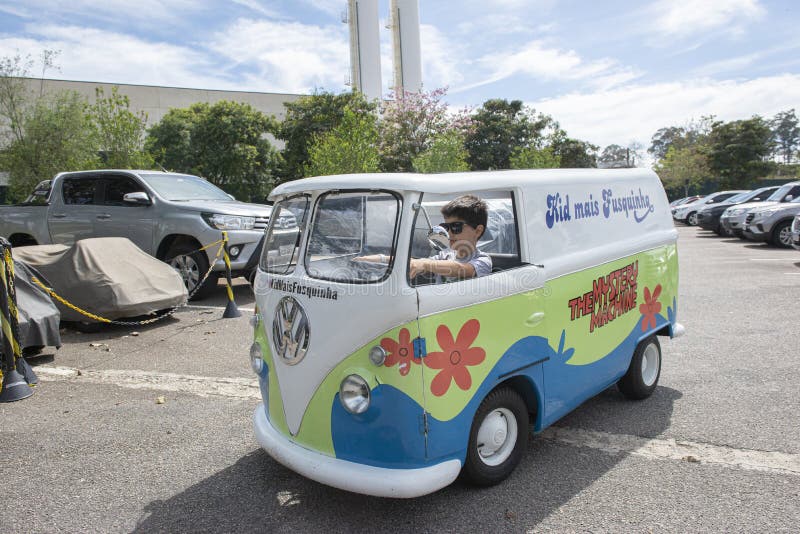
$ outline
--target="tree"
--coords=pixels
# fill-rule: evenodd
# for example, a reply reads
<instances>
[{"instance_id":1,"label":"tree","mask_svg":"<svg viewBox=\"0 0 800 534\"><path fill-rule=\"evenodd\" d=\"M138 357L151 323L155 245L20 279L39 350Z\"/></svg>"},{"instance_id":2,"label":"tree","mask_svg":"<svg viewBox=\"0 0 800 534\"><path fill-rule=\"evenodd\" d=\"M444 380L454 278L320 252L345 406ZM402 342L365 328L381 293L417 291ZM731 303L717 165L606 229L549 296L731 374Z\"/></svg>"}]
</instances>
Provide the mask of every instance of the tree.
<instances>
[{"instance_id":1,"label":"tree","mask_svg":"<svg viewBox=\"0 0 800 534\"><path fill-rule=\"evenodd\" d=\"M776 154L782 157L784 164L790 164L800 143L800 128L798 125L798 120L795 114L795 109L776 114L770 124L772 128L775 144Z\"/></svg>"},{"instance_id":2,"label":"tree","mask_svg":"<svg viewBox=\"0 0 800 534\"><path fill-rule=\"evenodd\" d=\"M11 57L3 57L0 61L0 122L0 129L7 133L4 145L13 141L20 141L24 136L23 125L26 111L32 103L33 97L26 85L24 78L29 76L33 63L29 58L24 59L19 55Z\"/></svg>"},{"instance_id":3,"label":"tree","mask_svg":"<svg viewBox=\"0 0 800 534\"><path fill-rule=\"evenodd\" d=\"M661 128L651 137L651 144L647 151L654 156L655 160L660 160L666 157L669 148L675 146L678 148L685 146L683 142L686 135L686 130L681 127L670 126L670 127Z\"/></svg>"},{"instance_id":4,"label":"tree","mask_svg":"<svg viewBox=\"0 0 800 534\"><path fill-rule=\"evenodd\" d=\"M490 99L485 102L473 116L473 126L466 139L466 146L470 155L469 160L472 170L505 169L510 168L510 158L515 149L531 146L541 149L545 136L545 129L558 126L551 117L536 112L518 100Z\"/></svg>"},{"instance_id":5,"label":"tree","mask_svg":"<svg viewBox=\"0 0 800 534\"><path fill-rule=\"evenodd\" d=\"M414 171L424 173L468 171L469 167L467 160L468 154L464 146L464 136L455 130L451 130L437 136L426 150L412 160Z\"/></svg>"},{"instance_id":6,"label":"tree","mask_svg":"<svg viewBox=\"0 0 800 534\"><path fill-rule=\"evenodd\" d=\"M442 101L447 89L441 88L429 92L421 91L417 93L407 92L402 97L391 95L383 105L381 119L379 126L381 165L383 171L390 172L408 172L413 170L413 160L430 148L435 139L449 131L465 132L471 122L465 112L450 116L447 105Z\"/></svg>"},{"instance_id":7,"label":"tree","mask_svg":"<svg viewBox=\"0 0 800 534\"><path fill-rule=\"evenodd\" d=\"M130 111L130 103L128 97L118 93L117 87L113 87L110 95L106 99L102 88L97 87L96 92L96 102L89 109L97 129L99 145L104 165L109 168L128 169L147 169L152 167L154 163L153 157L143 149L146 130L147 115L143 112L136 114Z\"/></svg>"},{"instance_id":8,"label":"tree","mask_svg":"<svg viewBox=\"0 0 800 534\"><path fill-rule=\"evenodd\" d=\"M561 168L592 168L597 167L597 153L599 147L583 141L569 138L565 138L553 144L554 155L559 156Z\"/></svg>"},{"instance_id":9,"label":"tree","mask_svg":"<svg viewBox=\"0 0 800 534\"><path fill-rule=\"evenodd\" d=\"M38 182L52 177L59 172L97 168L100 162L96 150L96 132L89 113L87 100L76 92L59 92L54 95L38 99L32 107L26 110L20 119L21 137L12 141L2 154L2 167L9 172L11 200L20 200L27 196Z\"/></svg>"},{"instance_id":10,"label":"tree","mask_svg":"<svg viewBox=\"0 0 800 534\"><path fill-rule=\"evenodd\" d=\"M512 154L510 160L511 169L528 169L551 168L559 168L561 164L560 156L556 154L552 147L547 147L540 149L533 147L527 147L523 148L517 148Z\"/></svg>"},{"instance_id":11,"label":"tree","mask_svg":"<svg viewBox=\"0 0 800 534\"><path fill-rule=\"evenodd\" d=\"M625 168L630 166L630 159L628 149L616 144L612 144L605 147L600 155L599 160L603 167L610 168Z\"/></svg>"},{"instance_id":12,"label":"tree","mask_svg":"<svg viewBox=\"0 0 800 534\"><path fill-rule=\"evenodd\" d=\"M287 181L303 177L309 161L309 147L315 138L331 130L340 124L345 114L345 109L349 109L357 113L373 113L376 105L369 103L359 92L348 92L337 94L326 92L318 92L284 104L286 115L277 132L276 137L286 142L285 147L282 153L282 162L278 171L279 182Z\"/></svg>"},{"instance_id":13,"label":"tree","mask_svg":"<svg viewBox=\"0 0 800 534\"><path fill-rule=\"evenodd\" d=\"M719 177L718 183L720 188L744 188L749 186L753 181L769 172L773 164L766 160L771 153L772 132L764 119L755 115L753 118L725 123L720 121L713 123L709 138L709 166L713 174Z\"/></svg>"},{"instance_id":14,"label":"tree","mask_svg":"<svg viewBox=\"0 0 800 534\"><path fill-rule=\"evenodd\" d=\"M670 146L665 155L656 165L655 169L668 192L682 190L684 196L689 196L691 190L697 191L710 176L710 170L708 158L700 146L693 146L681 148Z\"/></svg>"},{"instance_id":15,"label":"tree","mask_svg":"<svg viewBox=\"0 0 800 534\"><path fill-rule=\"evenodd\" d=\"M201 175L227 192L243 200L260 200L266 196L274 183L275 170L279 162L279 155L266 137L278 129L275 120L258 111L248 104L226 101L221 101L212 105L201 103L194 104L188 108L170 110L161 121L150 129L146 143L147 149L161 166L171 170Z\"/></svg>"},{"instance_id":16,"label":"tree","mask_svg":"<svg viewBox=\"0 0 800 534\"><path fill-rule=\"evenodd\" d=\"M356 110L345 109L341 124L326 133L316 136L308 150L309 162L305 171L305 176L315 176L337 174L378 172L380 159L377 145L378 141L378 135L375 116L370 113L363 113Z\"/></svg>"}]
</instances>

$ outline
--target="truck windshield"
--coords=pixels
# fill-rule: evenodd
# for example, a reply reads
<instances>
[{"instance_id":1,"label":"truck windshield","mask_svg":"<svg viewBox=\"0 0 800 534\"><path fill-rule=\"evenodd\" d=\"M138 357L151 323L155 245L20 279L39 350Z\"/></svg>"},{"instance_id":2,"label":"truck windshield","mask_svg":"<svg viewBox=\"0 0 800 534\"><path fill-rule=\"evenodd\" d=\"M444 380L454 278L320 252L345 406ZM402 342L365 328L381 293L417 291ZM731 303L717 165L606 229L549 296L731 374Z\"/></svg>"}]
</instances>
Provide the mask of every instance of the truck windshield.
<instances>
[{"instance_id":1,"label":"truck windshield","mask_svg":"<svg viewBox=\"0 0 800 534\"><path fill-rule=\"evenodd\" d=\"M305 259L306 272L314 278L343 282L364 283L381 281L389 275L394 261L400 206L400 199L390 192L366 192L328 193L321 196L316 206Z\"/></svg>"},{"instance_id":2,"label":"truck windshield","mask_svg":"<svg viewBox=\"0 0 800 534\"><path fill-rule=\"evenodd\" d=\"M140 177L162 197L168 200L175 201L202 200L218 200L231 201L230 197L223 191L203 178L191 175L154 173L141 173Z\"/></svg>"}]
</instances>

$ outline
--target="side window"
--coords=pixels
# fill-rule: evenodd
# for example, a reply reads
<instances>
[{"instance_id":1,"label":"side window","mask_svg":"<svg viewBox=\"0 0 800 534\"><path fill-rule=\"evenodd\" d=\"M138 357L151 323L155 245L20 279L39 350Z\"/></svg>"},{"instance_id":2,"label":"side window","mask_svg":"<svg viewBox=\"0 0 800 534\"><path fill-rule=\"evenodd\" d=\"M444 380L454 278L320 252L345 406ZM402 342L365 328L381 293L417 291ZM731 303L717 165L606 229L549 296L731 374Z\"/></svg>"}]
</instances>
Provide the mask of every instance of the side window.
<instances>
[{"instance_id":1,"label":"side window","mask_svg":"<svg viewBox=\"0 0 800 534\"><path fill-rule=\"evenodd\" d=\"M139 192L144 192L146 189L132 178L125 176L119 176L117 177L110 177L104 180L105 184L104 193L101 204L111 206L130 206L123 202L123 196L128 193Z\"/></svg>"},{"instance_id":2,"label":"side window","mask_svg":"<svg viewBox=\"0 0 800 534\"><path fill-rule=\"evenodd\" d=\"M508 270L522 265L518 240L519 236L514 197L511 191L482 191L472 193L483 199L488 205L487 222L486 229L477 244L478 250L488 255L492 261L492 273ZM441 195L425 194L422 199L420 211L416 214L411 246L410 258L428 258L436 256L440 253L428 239L429 228L427 220L421 209L425 210L431 225L436 226L444 221L441 211L442 207L458 195ZM458 281L455 279L443 279L428 275L421 275L412 280L412 285L422 285Z\"/></svg>"},{"instance_id":3,"label":"side window","mask_svg":"<svg viewBox=\"0 0 800 534\"><path fill-rule=\"evenodd\" d=\"M791 196L793 200L794 199L798 198L799 195L800 197L800 186L793 186L791 190L786 194L782 200L786 200L788 196Z\"/></svg>"},{"instance_id":4,"label":"side window","mask_svg":"<svg viewBox=\"0 0 800 534\"><path fill-rule=\"evenodd\" d=\"M74 205L92 205L96 203L96 194L100 181L96 178L67 178L63 181L62 190L63 198L65 204Z\"/></svg>"}]
</instances>

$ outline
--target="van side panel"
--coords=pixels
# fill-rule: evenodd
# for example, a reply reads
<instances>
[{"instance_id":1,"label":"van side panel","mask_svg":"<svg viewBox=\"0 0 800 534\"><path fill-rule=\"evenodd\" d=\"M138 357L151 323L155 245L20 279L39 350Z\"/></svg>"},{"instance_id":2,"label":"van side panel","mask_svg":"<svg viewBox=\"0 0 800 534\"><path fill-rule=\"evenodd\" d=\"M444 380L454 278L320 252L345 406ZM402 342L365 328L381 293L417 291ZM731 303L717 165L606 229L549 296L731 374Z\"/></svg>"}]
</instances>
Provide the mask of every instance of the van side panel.
<instances>
[{"instance_id":1,"label":"van side panel","mask_svg":"<svg viewBox=\"0 0 800 534\"><path fill-rule=\"evenodd\" d=\"M649 336L675 321L675 310L677 299L677 257L675 245L668 245L610 262L576 273L550 280L545 287L551 289L547 307L551 339L559 338L569 348L562 358L554 358L544 364L546 403L544 417L544 426L551 424L576 407L582 402L613 384L627 371L633 353L640 340Z\"/></svg>"}]
</instances>

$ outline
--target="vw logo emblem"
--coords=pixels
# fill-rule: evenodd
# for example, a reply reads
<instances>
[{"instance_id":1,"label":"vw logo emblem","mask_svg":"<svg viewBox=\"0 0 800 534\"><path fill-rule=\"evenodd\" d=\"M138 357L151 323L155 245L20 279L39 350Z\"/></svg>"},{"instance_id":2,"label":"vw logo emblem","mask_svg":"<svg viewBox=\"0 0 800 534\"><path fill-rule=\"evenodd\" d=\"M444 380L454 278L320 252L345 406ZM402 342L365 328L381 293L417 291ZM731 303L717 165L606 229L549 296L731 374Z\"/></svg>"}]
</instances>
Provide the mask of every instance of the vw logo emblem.
<instances>
[{"instance_id":1,"label":"vw logo emblem","mask_svg":"<svg viewBox=\"0 0 800 534\"><path fill-rule=\"evenodd\" d=\"M305 311L295 299L287 296L282 298L277 305L273 322L273 342L277 354L283 362L289 365L295 365L303 359L308 349L310 332L308 320Z\"/></svg>"}]
</instances>

